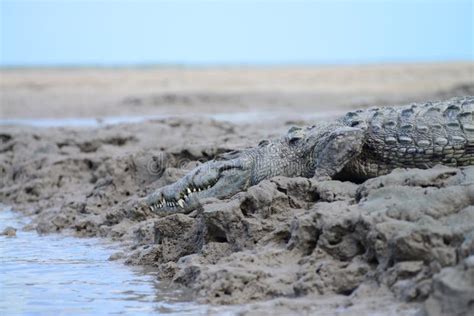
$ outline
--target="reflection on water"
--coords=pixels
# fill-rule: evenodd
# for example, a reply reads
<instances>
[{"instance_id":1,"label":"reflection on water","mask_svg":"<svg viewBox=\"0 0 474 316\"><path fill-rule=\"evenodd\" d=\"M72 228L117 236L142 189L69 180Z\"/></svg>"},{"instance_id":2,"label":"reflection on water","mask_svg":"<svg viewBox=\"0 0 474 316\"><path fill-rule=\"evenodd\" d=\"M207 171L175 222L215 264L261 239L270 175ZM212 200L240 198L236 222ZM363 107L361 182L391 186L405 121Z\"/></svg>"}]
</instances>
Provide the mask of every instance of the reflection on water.
<instances>
[{"instance_id":1,"label":"reflection on water","mask_svg":"<svg viewBox=\"0 0 474 316\"><path fill-rule=\"evenodd\" d=\"M0 315L23 314L59 315L64 314L158 314L194 315L206 313L206 306L186 301L186 294L176 290L172 291L162 288L153 272L130 268L116 262L108 262L108 257L115 251L114 246L107 245L96 239L83 239L58 235L39 236L36 232L26 232L18 229L16 237L0 236ZM7 226L21 228L26 221L10 210L0 208L0 233Z\"/></svg>"}]
</instances>

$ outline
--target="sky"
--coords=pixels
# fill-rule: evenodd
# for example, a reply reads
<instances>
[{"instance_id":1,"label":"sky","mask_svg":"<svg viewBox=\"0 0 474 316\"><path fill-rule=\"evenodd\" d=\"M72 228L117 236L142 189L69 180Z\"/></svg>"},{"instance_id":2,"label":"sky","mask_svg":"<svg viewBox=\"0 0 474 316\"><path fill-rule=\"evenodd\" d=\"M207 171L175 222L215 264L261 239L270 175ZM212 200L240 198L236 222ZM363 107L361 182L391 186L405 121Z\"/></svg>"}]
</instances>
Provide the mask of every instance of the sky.
<instances>
[{"instance_id":1,"label":"sky","mask_svg":"<svg viewBox=\"0 0 474 316\"><path fill-rule=\"evenodd\" d=\"M469 0L329 1L198 1L177 0L173 1L90 1L57 0L53 1L25 0L0 0L0 66L78 66L97 65L108 66L131 65L231 65L344 64L474 60L473 19L473 1Z\"/></svg>"}]
</instances>

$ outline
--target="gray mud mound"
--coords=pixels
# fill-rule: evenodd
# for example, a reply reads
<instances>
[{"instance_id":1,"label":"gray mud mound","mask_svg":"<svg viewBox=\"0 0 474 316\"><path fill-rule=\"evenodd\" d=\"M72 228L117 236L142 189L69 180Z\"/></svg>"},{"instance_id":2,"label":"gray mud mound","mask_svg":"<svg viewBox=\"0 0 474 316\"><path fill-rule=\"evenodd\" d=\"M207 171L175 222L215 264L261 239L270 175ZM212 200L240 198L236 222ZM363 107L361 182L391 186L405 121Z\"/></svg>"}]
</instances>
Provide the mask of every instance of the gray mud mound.
<instances>
[{"instance_id":1,"label":"gray mud mound","mask_svg":"<svg viewBox=\"0 0 474 316\"><path fill-rule=\"evenodd\" d=\"M186 170L221 153L250 146L262 135L255 129L238 129L232 124L203 121L168 120L138 125L117 126L93 130L52 129L37 130L8 128L0 136L0 200L34 217L30 228L45 234L69 229L79 236L99 236L121 241L126 249L110 259L119 259L131 264L152 265L158 268L163 279L192 288L200 301L216 304L243 304L243 313L254 314L275 310L284 313L364 313L428 315L468 315L474 311L474 167L459 169L438 166L429 170L396 170L390 174L358 184L336 181L317 182L311 179L278 177L265 181L227 200L205 200L201 209L188 214L173 214L162 217L136 206L137 199L179 178Z\"/></svg>"}]
</instances>

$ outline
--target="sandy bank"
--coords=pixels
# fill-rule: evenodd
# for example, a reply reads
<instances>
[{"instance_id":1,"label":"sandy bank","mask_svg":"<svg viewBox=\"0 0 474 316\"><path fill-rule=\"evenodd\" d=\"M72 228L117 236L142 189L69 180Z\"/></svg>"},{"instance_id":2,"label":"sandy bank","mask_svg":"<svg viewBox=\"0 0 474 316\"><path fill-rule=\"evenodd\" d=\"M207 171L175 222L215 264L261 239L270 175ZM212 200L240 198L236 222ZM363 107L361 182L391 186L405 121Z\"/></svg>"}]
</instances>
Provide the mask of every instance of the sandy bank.
<instances>
[{"instance_id":1,"label":"sandy bank","mask_svg":"<svg viewBox=\"0 0 474 316\"><path fill-rule=\"evenodd\" d=\"M474 94L474 63L456 63L341 66L254 68L158 68L136 69L22 69L0 70L0 118L90 118L145 115L211 114L260 111L265 112L271 111L287 114L289 110L305 114L312 114L323 111L364 107L375 104L384 105L426 100L432 98L445 98L457 95Z\"/></svg>"}]
</instances>

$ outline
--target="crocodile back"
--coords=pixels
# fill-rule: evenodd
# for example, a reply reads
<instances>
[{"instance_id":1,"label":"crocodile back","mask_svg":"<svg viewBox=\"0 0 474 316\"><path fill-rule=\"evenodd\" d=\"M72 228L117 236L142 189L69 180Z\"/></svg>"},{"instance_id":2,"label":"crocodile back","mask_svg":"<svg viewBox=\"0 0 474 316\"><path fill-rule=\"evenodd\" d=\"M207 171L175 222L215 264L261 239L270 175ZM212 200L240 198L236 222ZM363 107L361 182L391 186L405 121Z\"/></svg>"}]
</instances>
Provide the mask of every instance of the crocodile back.
<instances>
[{"instance_id":1,"label":"crocodile back","mask_svg":"<svg viewBox=\"0 0 474 316\"><path fill-rule=\"evenodd\" d=\"M371 177L387 173L398 167L407 167L428 168L438 164L442 164L450 166L459 166L474 165L474 97L462 97L440 102L430 102L422 104L414 104L398 107L376 108L363 111L348 113L344 119L345 124L351 126L359 126L367 131L363 152L349 165L359 177Z\"/></svg>"}]
</instances>

